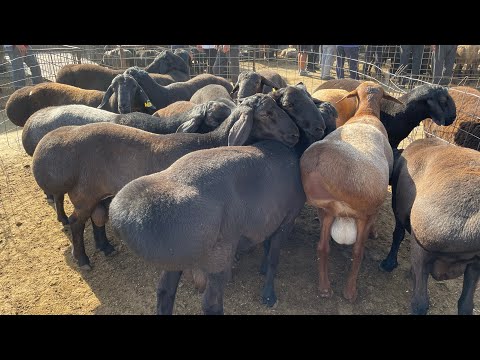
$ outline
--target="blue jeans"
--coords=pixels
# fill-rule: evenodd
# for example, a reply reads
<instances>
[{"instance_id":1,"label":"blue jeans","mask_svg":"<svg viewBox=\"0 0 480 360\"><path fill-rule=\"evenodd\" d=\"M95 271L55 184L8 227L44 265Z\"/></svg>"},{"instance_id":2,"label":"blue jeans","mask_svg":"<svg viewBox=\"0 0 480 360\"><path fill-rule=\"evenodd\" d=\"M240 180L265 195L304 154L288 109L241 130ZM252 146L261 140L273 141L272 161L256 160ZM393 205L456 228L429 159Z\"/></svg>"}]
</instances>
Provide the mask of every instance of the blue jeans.
<instances>
[{"instance_id":1,"label":"blue jeans","mask_svg":"<svg viewBox=\"0 0 480 360\"><path fill-rule=\"evenodd\" d=\"M32 83L35 85L43 82L41 70L36 57L32 52L31 48L29 45L26 56L22 56L16 47L8 51L9 56L11 61L13 74L13 86L15 90L22 88L26 85L25 75L25 71L23 65L24 62L29 67L32 74Z\"/></svg>"},{"instance_id":2,"label":"blue jeans","mask_svg":"<svg viewBox=\"0 0 480 360\"><path fill-rule=\"evenodd\" d=\"M410 55L412 58L412 65L411 78L417 79L419 75L422 61L422 57L424 49L424 45L400 45L400 65L404 66L404 72L408 73L406 70L408 69L410 61ZM406 83L406 79L401 77L401 83L404 84Z\"/></svg>"},{"instance_id":3,"label":"blue jeans","mask_svg":"<svg viewBox=\"0 0 480 360\"><path fill-rule=\"evenodd\" d=\"M322 78L324 78L331 75L330 74L331 68L333 64L334 58L336 54L336 45L322 45L321 69L321 74Z\"/></svg>"},{"instance_id":4,"label":"blue jeans","mask_svg":"<svg viewBox=\"0 0 480 360\"><path fill-rule=\"evenodd\" d=\"M349 63L349 72L350 78L358 80L359 76L358 75L358 66L359 48L358 46L352 47L345 47L341 45L337 45L337 62L336 71L338 79L344 79L344 61L346 56Z\"/></svg>"},{"instance_id":5,"label":"blue jeans","mask_svg":"<svg viewBox=\"0 0 480 360\"><path fill-rule=\"evenodd\" d=\"M437 45L437 48L433 55L433 73L434 77L433 82L434 84L447 85L449 83L453 73L453 69L457 50L457 45Z\"/></svg>"}]
</instances>

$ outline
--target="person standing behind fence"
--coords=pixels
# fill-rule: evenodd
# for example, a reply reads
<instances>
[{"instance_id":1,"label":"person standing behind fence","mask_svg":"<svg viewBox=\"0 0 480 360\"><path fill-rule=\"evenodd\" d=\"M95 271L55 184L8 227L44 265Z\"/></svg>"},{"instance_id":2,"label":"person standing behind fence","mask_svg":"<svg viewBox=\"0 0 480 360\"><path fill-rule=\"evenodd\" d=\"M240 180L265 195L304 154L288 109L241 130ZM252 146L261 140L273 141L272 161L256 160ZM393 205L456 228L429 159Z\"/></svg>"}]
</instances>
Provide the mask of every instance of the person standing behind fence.
<instances>
[{"instance_id":1,"label":"person standing behind fence","mask_svg":"<svg viewBox=\"0 0 480 360\"><path fill-rule=\"evenodd\" d=\"M298 74L301 76L308 76L308 73L306 69L308 56L307 51L308 45L298 45L298 53L297 58Z\"/></svg>"},{"instance_id":2,"label":"person standing behind fence","mask_svg":"<svg viewBox=\"0 0 480 360\"><path fill-rule=\"evenodd\" d=\"M197 48L200 53L205 55L207 62L207 73L208 73L212 74L214 63L216 59L217 52L216 45L197 45Z\"/></svg>"},{"instance_id":3,"label":"person standing behind fence","mask_svg":"<svg viewBox=\"0 0 480 360\"><path fill-rule=\"evenodd\" d=\"M330 80L335 78L330 75L331 71L331 69L336 53L336 45L321 45L321 60L320 64L321 76L321 80Z\"/></svg>"},{"instance_id":4,"label":"person standing behind fence","mask_svg":"<svg viewBox=\"0 0 480 360\"><path fill-rule=\"evenodd\" d=\"M359 79L358 72L358 63L359 51L360 45L336 45L337 53L337 62L336 71L338 79L344 79L344 61L346 57L348 59L349 67L349 74L350 78L358 80Z\"/></svg>"},{"instance_id":5,"label":"person standing behind fence","mask_svg":"<svg viewBox=\"0 0 480 360\"><path fill-rule=\"evenodd\" d=\"M13 81L13 86L15 90L22 88L26 85L25 76L25 72L23 64L24 63L29 67L32 74L32 83L35 85L43 82L41 71L38 61L36 57L32 52L32 49L30 45L4 45L5 50L9 56L12 65Z\"/></svg>"},{"instance_id":6,"label":"person standing behind fence","mask_svg":"<svg viewBox=\"0 0 480 360\"><path fill-rule=\"evenodd\" d=\"M308 45L307 48L307 71L314 73L316 69L315 68L318 61L319 49L320 45Z\"/></svg>"},{"instance_id":7,"label":"person standing behind fence","mask_svg":"<svg viewBox=\"0 0 480 360\"><path fill-rule=\"evenodd\" d=\"M433 73L434 77L433 82L435 84L444 85L448 85L452 76L454 64L456 56L457 46L459 45L430 45L433 53Z\"/></svg>"},{"instance_id":8,"label":"person standing behind fence","mask_svg":"<svg viewBox=\"0 0 480 360\"><path fill-rule=\"evenodd\" d=\"M418 79L420 73L420 69L422 61L422 58L424 50L424 45L400 45L400 65L403 69L402 73L407 69L410 63L410 55L412 59L411 65L412 63L411 70L411 77L414 79ZM409 80L403 76L400 80L400 84L405 85Z\"/></svg>"},{"instance_id":9,"label":"person standing behind fence","mask_svg":"<svg viewBox=\"0 0 480 360\"><path fill-rule=\"evenodd\" d=\"M215 61L213 65L213 74L217 76L226 77L228 76L229 60L230 45L217 45L217 52Z\"/></svg>"}]
</instances>

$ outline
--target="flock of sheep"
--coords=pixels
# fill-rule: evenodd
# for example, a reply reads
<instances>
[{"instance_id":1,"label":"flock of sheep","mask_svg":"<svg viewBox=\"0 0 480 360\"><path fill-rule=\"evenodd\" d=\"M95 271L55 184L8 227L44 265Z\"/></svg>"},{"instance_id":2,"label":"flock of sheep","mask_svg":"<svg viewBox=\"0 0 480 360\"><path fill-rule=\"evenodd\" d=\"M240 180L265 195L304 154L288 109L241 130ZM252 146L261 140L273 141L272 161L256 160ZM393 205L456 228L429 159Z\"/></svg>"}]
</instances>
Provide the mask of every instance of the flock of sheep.
<instances>
[{"instance_id":1,"label":"flock of sheep","mask_svg":"<svg viewBox=\"0 0 480 360\"><path fill-rule=\"evenodd\" d=\"M36 182L55 205L58 220L72 229L72 254L81 269L92 268L84 247L85 222L91 219L95 244L107 257L116 251L107 238L105 224L109 219L116 234L139 256L158 265L162 270L157 293L157 314L172 314L177 287L182 273L189 274L202 294L204 314L223 314L223 296L225 284L231 277L232 262L246 248L263 243L264 255L260 271L266 276L261 301L271 307L278 300L273 284L279 260L280 243L290 235L296 219L306 202L318 209L321 231L317 249L319 278L318 290L321 297L332 297L328 270L329 238L341 244L353 245L353 261L343 294L351 303L357 299L357 279L367 238L376 238L375 218L388 193L388 185L392 185L392 206L396 221L391 251L379 268L391 272L397 265L397 253L406 230L412 235L411 258L414 284L411 308L413 314L426 314L428 309L427 281L430 274L437 280L464 276L463 290L458 303L458 314L472 314L474 293L480 273L480 156L477 150L451 145L438 138L417 139L404 150L397 146L426 118L434 126L445 130L472 120L458 111L457 94L465 94L460 90L425 84L396 99L388 95L379 84L346 79L327 81L310 94L302 83L290 85L277 73L271 70L241 73L235 86L221 77L205 74L191 78L184 54L163 51L145 68L132 67L124 71L114 71L100 66L83 64L67 65L59 71L56 82L24 87L11 95L6 106L7 117L15 124L23 127L22 142L25 150L33 159L32 169ZM63 202L67 193L74 207L73 213L67 217Z\"/></svg>"}]
</instances>

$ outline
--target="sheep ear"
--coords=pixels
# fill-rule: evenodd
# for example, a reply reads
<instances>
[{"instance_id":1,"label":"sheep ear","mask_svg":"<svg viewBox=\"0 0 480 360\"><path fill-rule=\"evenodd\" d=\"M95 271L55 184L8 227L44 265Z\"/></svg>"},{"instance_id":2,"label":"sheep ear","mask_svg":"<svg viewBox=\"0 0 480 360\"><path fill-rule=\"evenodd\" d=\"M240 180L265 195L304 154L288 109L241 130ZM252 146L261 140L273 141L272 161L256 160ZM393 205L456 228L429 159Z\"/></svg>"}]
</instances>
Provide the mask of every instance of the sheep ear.
<instances>
[{"instance_id":1,"label":"sheep ear","mask_svg":"<svg viewBox=\"0 0 480 360\"><path fill-rule=\"evenodd\" d=\"M203 121L203 117L196 117L182 124L177 128L176 133L195 133L199 128Z\"/></svg>"},{"instance_id":2,"label":"sheep ear","mask_svg":"<svg viewBox=\"0 0 480 360\"><path fill-rule=\"evenodd\" d=\"M242 111L238 119L230 130L228 138L228 146L241 146L246 142L250 135L251 131L253 127L253 109L248 111Z\"/></svg>"},{"instance_id":3,"label":"sheep ear","mask_svg":"<svg viewBox=\"0 0 480 360\"><path fill-rule=\"evenodd\" d=\"M405 104L401 101L385 93L384 92L383 98L397 103L403 105Z\"/></svg>"},{"instance_id":4,"label":"sheep ear","mask_svg":"<svg viewBox=\"0 0 480 360\"><path fill-rule=\"evenodd\" d=\"M357 97L358 97L358 93L356 89L352 91L346 95L336 102L336 104L337 104L346 99L346 98Z\"/></svg>"},{"instance_id":5,"label":"sheep ear","mask_svg":"<svg viewBox=\"0 0 480 360\"><path fill-rule=\"evenodd\" d=\"M279 87L271 81L270 80L265 78L266 77L261 76L261 83L264 85L270 86L271 87L275 89L275 90L279 90Z\"/></svg>"},{"instance_id":6,"label":"sheep ear","mask_svg":"<svg viewBox=\"0 0 480 360\"><path fill-rule=\"evenodd\" d=\"M157 110L155 106L153 105L148 97L140 86L141 85L137 85L139 86L138 91L139 95L144 106L150 114L152 114Z\"/></svg>"},{"instance_id":7,"label":"sheep ear","mask_svg":"<svg viewBox=\"0 0 480 360\"><path fill-rule=\"evenodd\" d=\"M314 103L317 107L325 102L323 101L318 99L311 97L313 98L311 98Z\"/></svg>"},{"instance_id":8,"label":"sheep ear","mask_svg":"<svg viewBox=\"0 0 480 360\"><path fill-rule=\"evenodd\" d=\"M101 109L102 108L104 107L112 95L113 93L113 84L111 84L106 91L103 98L101 103L100 104L97 108Z\"/></svg>"},{"instance_id":9,"label":"sheep ear","mask_svg":"<svg viewBox=\"0 0 480 360\"><path fill-rule=\"evenodd\" d=\"M285 93L285 89L278 89L280 90L270 92L268 95L271 97L278 103L284 94Z\"/></svg>"},{"instance_id":10,"label":"sheep ear","mask_svg":"<svg viewBox=\"0 0 480 360\"><path fill-rule=\"evenodd\" d=\"M230 93L230 97L231 96L237 91L238 91L239 85L239 81L237 81L237 82Z\"/></svg>"},{"instance_id":11,"label":"sheep ear","mask_svg":"<svg viewBox=\"0 0 480 360\"><path fill-rule=\"evenodd\" d=\"M307 91L307 89L305 85L304 86L303 82L298 82L295 86L306 91Z\"/></svg>"}]
</instances>

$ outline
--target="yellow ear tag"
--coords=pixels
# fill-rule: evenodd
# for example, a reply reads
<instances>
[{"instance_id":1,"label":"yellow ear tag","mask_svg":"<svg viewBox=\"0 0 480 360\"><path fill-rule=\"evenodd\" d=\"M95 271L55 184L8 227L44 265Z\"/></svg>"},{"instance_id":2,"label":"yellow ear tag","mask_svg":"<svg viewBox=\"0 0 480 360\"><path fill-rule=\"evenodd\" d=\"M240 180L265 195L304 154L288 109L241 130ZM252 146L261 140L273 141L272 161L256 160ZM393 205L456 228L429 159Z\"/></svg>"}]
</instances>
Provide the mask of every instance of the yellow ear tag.
<instances>
[{"instance_id":1,"label":"yellow ear tag","mask_svg":"<svg viewBox=\"0 0 480 360\"><path fill-rule=\"evenodd\" d=\"M276 92L276 89L274 88L272 88L272 92Z\"/></svg>"},{"instance_id":2,"label":"yellow ear tag","mask_svg":"<svg viewBox=\"0 0 480 360\"><path fill-rule=\"evenodd\" d=\"M151 107L152 107L152 103L149 101L148 101L144 103L144 105L146 108Z\"/></svg>"}]
</instances>

